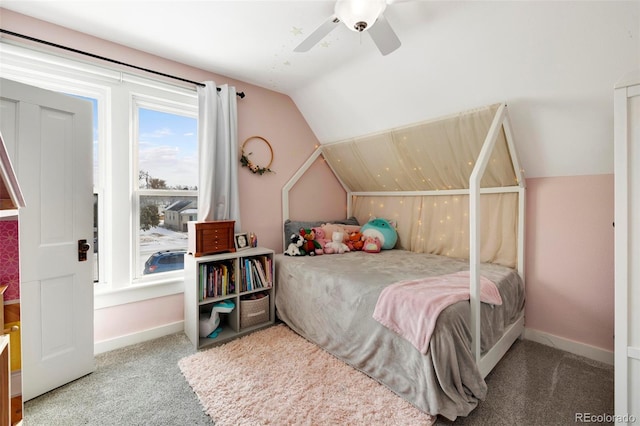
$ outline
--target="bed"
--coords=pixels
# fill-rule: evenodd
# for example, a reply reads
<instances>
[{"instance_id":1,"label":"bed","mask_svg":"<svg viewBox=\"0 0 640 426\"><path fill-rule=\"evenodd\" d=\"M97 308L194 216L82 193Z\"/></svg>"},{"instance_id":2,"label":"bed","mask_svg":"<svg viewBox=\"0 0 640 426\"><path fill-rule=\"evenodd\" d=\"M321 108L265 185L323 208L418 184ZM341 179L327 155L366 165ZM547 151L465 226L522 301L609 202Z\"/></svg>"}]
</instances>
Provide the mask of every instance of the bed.
<instances>
[{"instance_id":1,"label":"bed","mask_svg":"<svg viewBox=\"0 0 640 426\"><path fill-rule=\"evenodd\" d=\"M436 276L470 269L467 261L448 257L393 249L374 254L360 251L336 255L292 257L281 254L276 255L276 268L277 280L276 305L279 318L295 331L355 368L374 378L423 411L433 415L439 414L453 420L458 416L466 416L486 394L487 388L470 349L469 302L458 302L440 313L431 341L428 354L424 355L405 339L377 322L372 316L375 305L383 288L400 280ZM516 270L499 265L483 264L480 272L496 283L503 301L502 306L482 305L482 331L481 347L484 352L498 341L509 326L522 317L524 303L524 285Z\"/></svg>"},{"instance_id":2,"label":"bed","mask_svg":"<svg viewBox=\"0 0 640 426\"><path fill-rule=\"evenodd\" d=\"M394 249L375 253L355 252L301 257L278 254L276 258L276 309L278 317L298 333L386 386L424 412L453 420L459 416L467 416L487 394L485 378L524 330L524 177L515 149L506 104L496 104L383 132L320 146L283 188L284 252L290 234L300 227L316 226L324 221L304 222L290 220L288 192L321 155L346 191L347 219L363 224L373 217L388 219L396 224L397 242ZM440 312L426 349L419 350L411 343L373 318L379 296L390 286L404 280L446 276L461 271L468 271L468 300L453 304ZM502 300L501 306L481 303L481 282L487 278L494 282Z\"/></svg>"}]
</instances>

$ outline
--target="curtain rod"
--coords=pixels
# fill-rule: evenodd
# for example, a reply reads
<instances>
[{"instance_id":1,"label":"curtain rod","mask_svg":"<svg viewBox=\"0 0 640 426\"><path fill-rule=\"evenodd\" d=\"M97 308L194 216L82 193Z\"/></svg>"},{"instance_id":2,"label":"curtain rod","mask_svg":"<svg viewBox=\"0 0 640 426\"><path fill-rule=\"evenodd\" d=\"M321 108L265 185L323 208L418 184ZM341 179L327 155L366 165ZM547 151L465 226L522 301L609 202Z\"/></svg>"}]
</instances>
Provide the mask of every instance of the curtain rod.
<instances>
[{"instance_id":1,"label":"curtain rod","mask_svg":"<svg viewBox=\"0 0 640 426\"><path fill-rule=\"evenodd\" d=\"M0 32L13 36L54 47L105 61L119 65L128 67L169 78L193 84L204 88L205 84L153 70L126 63L84 51L40 39L14 32L0 28ZM246 96L244 92L237 92L236 95L242 99ZM217 92L222 89L217 88Z\"/></svg>"}]
</instances>

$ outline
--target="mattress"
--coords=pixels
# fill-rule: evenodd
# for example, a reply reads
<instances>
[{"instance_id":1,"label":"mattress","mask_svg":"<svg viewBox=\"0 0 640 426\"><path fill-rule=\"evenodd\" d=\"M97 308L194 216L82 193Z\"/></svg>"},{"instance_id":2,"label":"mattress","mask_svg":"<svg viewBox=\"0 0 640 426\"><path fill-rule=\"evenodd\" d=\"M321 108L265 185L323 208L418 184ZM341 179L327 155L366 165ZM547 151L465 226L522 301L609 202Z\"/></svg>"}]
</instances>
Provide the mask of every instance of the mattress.
<instances>
[{"instance_id":1,"label":"mattress","mask_svg":"<svg viewBox=\"0 0 640 426\"><path fill-rule=\"evenodd\" d=\"M469 414L486 395L487 386L475 363L470 347L471 334L469 326L470 301L457 302L445 309L439 316L426 354L421 353L405 339L378 323L372 316L379 295L383 288L398 281L441 275L468 270L468 261L435 255L398 250L386 250L379 253L352 252L344 254L294 257L276 254L276 309L279 318L295 331L353 367L375 379L426 413L444 416L451 420ZM481 310L482 326L481 349L484 354L499 339L507 327L521 316L524 308L524 284L516 270L499 265L481 264L481 274L495 283L504 302L498 306L482 304Z\"/></svg>"}]
</instances>

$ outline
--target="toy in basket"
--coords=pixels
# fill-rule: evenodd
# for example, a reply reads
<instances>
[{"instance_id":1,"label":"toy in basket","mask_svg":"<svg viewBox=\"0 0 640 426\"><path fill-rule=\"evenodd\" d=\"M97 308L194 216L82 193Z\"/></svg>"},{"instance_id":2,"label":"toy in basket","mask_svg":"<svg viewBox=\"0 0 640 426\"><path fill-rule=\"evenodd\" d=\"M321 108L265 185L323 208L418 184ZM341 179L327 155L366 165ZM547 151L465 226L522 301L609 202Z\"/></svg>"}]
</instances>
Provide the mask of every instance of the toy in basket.
<instances>
[{"instance_id":1,"label":"toy in basket","mask_svg":"<svg viewBox=\"0 0 640 426\"><path fill-rule=\"evenodd\" d=\"M235 307L234 301L226 300L214 304L210 315L205 314L200 314L199 325L199 337L206 337L215 338L223 328L219 327L220 321L219 313L231 313Z\"/></svg>"}]
</instances>

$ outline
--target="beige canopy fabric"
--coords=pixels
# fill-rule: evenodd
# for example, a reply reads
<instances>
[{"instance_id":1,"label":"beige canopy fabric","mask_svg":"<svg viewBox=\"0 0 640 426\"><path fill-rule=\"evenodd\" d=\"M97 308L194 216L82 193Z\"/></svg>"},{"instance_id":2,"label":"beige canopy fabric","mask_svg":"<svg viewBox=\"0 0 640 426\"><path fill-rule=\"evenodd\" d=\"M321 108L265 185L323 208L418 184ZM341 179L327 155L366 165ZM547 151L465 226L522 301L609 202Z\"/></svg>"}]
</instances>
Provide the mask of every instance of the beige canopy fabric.
<instances>
[{"instance_id":1,"label":"beige canopy fabric","mask_svg":"<svg viewBox=\"0 0 640 426\"><path fill-rule=\"evenodd\" d=\"M469 218L469 195L439 195L437 196L390 196L386 197L362 196L355 196L352 213L362 225L372 218L379 217L395 222L399 240L395 247L421 253L428 253L468 259L470 251ZM481 197L481 235L480 256L482 262L501 264L510 267L516 267L517 259L518 193L502 193L500 194L486 194Z\"/></svg>"},{"instance_id":2,"label":"beige canopy fabric","mask_svg":"<svg viewBox=\"0 0 640 426\"><path fill-rule=\"evenodd\" d=\"M469 258L469 196L465 194L451 194L451 190L468 190L470 177L500 105L496 104L449 116L375 134L351 139L322 146L322 154L348 192L352 194L352 213L362 224L374 216L396 221L399 239L398 247L412 251L438 254L461 258ZM515 267L518 259L518 192L485 194L481 196L480 226L481 244L481 261ZM514 167L503 127L501 126L485 172L480 182L481 188L517 187L520 183ZM406 194L419 191L443 191L443 195Z\"/></svg>"},{"instance_id":3,"label":"beige canopy fabric","mask_svg":"<svg viewBox=\"0 0 640 426\"><path fill-rule=\"evenodd\" d=\"M323 155L335 172L351 192L393 191L414 191L464 189L469 188L469 178L493 120L500 105L496 104L436 120L429 121L372 135L355 138L322 146ZM486 173L481 181L481 187L495 187L512 186L518 184L503 129L501 130Z\"/></svg>"}]
</instances>

